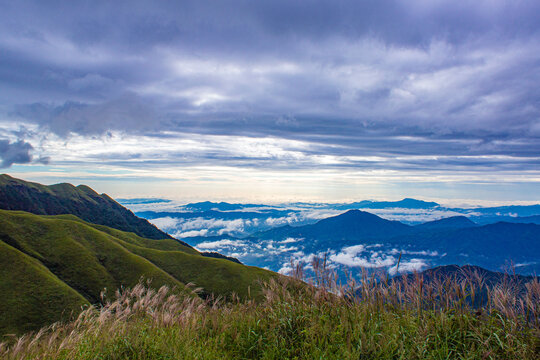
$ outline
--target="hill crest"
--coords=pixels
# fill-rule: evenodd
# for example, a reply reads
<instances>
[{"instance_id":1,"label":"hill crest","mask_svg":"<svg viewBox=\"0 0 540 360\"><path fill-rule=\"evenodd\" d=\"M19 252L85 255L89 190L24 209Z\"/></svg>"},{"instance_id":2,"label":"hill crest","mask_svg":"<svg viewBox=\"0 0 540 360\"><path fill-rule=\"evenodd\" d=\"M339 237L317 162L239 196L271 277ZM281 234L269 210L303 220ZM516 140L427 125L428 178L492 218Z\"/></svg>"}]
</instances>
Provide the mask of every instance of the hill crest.
<instances>
[{"instance_id":1,"label":"hill crest","mask_svg":"<svg viewBox=\"0 0 540 360\"><path fill-rule=\"evenodd\" d=\"M121 205L106 194L99 194L91 188L85 185L74 186L68 183L61 183L48 186L15 178L3 173L0 177L0 209L25 211L38 215L52 215L71 214L91 223L108 226L119 230L131 232L143 237L151 239L174 239L146 220L135 216L132 212Z\"/></svg>"}]
</instances>

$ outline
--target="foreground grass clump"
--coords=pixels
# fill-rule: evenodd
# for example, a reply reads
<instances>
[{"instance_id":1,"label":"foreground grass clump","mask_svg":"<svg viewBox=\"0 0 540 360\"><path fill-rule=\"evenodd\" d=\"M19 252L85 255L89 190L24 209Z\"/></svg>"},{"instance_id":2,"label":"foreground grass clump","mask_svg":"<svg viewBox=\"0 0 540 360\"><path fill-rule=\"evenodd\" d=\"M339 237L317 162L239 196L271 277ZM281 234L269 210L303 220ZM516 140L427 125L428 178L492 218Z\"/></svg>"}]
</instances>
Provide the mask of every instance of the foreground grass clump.
<instances>
[{"instance_id":1,"label":"foreground grass clump","mask_svg":"<svg viewBox=\"0 0 540 360\"><path fill-rule=\"evenodd\" d=\"M118 291L114 301L104 301L104 307L86 309L74 322L54 325L38 332L15 339L0 345L0 358L5 359L255 359L538 359L540 355L540 284L537 279L526 285L523 291L516 292L510 284L501 284L476 295L477 284L482 286L482 278L474 277L464 281L449 279L424 284L421 278L391 282L378 281L365 276L359 287L339 288L332 277L323 272L315 278L316 285L307 285L293 278L279 278L264 284L264 299L260 301L234 299L226 302L220 300L173 294L166 286L156 291L139 284L133 288ZM484 296L487 304L480 309L469 307L475 296Z\"/></svg>"}]
</instances>

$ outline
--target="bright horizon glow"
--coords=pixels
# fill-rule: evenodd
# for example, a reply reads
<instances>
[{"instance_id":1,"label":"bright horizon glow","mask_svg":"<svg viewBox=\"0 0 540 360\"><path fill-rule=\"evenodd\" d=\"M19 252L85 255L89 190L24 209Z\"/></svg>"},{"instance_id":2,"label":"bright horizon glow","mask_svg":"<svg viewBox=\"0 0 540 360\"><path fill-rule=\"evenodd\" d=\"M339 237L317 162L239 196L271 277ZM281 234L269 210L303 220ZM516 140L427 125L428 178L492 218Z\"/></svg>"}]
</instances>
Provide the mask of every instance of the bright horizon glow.
<instances>
[{"instance_id":1,"label":"bright horizon glow","mask_svg":"<svg viewBox=\"0 0 540 360\"><path fill-rule=\"evenodd\" d=\"M527 205L540 204L540 200L526 199L517 199L514 194L507 194L507 198L493 199L494 194L505 193L499 189L502 185L498 183L487 184L452 184L449 188L445 188L439 183L423 183L420 187L418 182L392 184L391 182L383 184L343 184L342 173L334 173L325 175L309 173L280 174L276 173L268 174L263 172L253 173L245 171L238 174L237 169L206 169L206 172L214 172L220 176L232 173L232 177L214 181L212 177L202 178L199 171L194 170L195 177L190 176L192 169L183 170L182 178L174 179L169 171L163 179L144 172L133 173L118 171L113 174L96 172L92 167L91 171L67 172L60 168L55 168L45 171L32 171L32 166L14 166L8 175L48 185L65 182L75 185L85 184L100 193L106 193L114 198L162 198L184 203L204 201L273 204L280 204L297 202L318 203L346 203L364 200L385 201L397 201L407 197L427 201L435 201L443 206L452 207L498 206L509 205ZM445 198L439 195L447 190L457 196ZM471 198L457 197L465 193L471 193Z\"/></svg>"}]
</instances>

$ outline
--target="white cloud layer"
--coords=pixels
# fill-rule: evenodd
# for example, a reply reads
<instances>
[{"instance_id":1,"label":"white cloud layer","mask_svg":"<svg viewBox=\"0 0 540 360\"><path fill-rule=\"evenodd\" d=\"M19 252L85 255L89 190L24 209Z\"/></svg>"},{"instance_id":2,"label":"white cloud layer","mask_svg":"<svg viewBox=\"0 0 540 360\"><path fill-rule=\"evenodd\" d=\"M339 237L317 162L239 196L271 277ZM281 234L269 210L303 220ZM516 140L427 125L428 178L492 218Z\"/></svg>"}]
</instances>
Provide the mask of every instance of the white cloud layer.
<instances>
[{"instance_id":1,"label":"white cloud layer","mask_svg":"<svg viewBox=\"0 0 540 360\"><path fill-rule=\"evenodd\" d=\"M167 232L167 231L174 230L178 224L180 219L168 217L162 217L164 218L160 218L150 219L149 221L160 229Z\"/></svg>"},{"instance_id":2,"label":"white cloud layer","mask_svg":"<svg viewBox=\"0 0 540 360\"><path fill-rule=\"evenodd\" d=\"M417 272L424 269L429 265L422 259L413 258L399 263L399 268L396 263L396 265L391 267L388 271L389 274L393 276L398 273L404 273Z\"/></svg>"},{"instance_id":3,"label":"white cloud layer","mask_svg":"<svg viewBox=\"0 0 540 360\"><path fill-rule=\"evenodd\" d=\"M206 242L199 243L196 248L203 250L214 249L218 249L229 246L236 247L241 247L246 245L245 241L238 240L224 239L222 240Z\"/></svg>"}]
</instances>

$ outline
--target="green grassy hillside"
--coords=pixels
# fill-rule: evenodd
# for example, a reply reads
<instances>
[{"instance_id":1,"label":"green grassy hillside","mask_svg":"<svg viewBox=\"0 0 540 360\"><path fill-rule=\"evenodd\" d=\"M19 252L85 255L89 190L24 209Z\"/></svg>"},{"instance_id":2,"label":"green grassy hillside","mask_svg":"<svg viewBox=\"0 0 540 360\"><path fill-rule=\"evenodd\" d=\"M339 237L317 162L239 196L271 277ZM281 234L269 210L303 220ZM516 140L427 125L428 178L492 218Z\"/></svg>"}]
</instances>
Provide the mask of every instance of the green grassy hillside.
<instances>
[{"instance_id":1,"label":"green grassy hillside","mask_svg":"<svg viewBox=\"0 0 540 360\"><path fill-rule=\"evenodd\" d=\"M185 246L178 242L170 239L152 240L142 238L132 233L127 233L101 225L97 225L85 222L72 215L61 215L53 218L76 221L104 232L112 236L114 241L131 252L151 261L151 262L182 282L187 283L191 282L202 288L206 294L227 296L234 292L241 297L248 297L248 287L255 289L259 288L255 283L257 279L268 279L271 273L263 269L247 266L227 260L204 257L193 248ZM233 284L254 284L251 286L237 286Z\"/></svg>"},{"instance_id":2,"label":"green grassy hillside","mask_svg":"<svg viewBox=\"0 0 540 360\"><path fill-rule=\"evenodd\" d=\"M88 304L86 299L76 291L68 286L37 260L1 241L0 242L0 299L0 334L19 333L35 329L40 326L57 321L74 312L80 312L83 305Z\"/></svg>"},{"instance_id":3,"label":"green grassy hillside","mask_svg":"<svg viewBox=\"0 0 540 360\"><path fill-rule=\"evenodd\" d=\"M273 274L261 269L248 267L230 261L203 257L192 248L184 246L172 239L156 240L145 239L133 234L86 222L72 215L44 216L18 211L0 210L0 243L2 252L0 258L0 288L2 295L0 299L0 332L18 332L37 328L59 319L66 312L80 308L81 304L99 302L101 291L105 288L112 290L125 286L134 286L141 277L152 279L153 288L165 285L182 289L187 282L203 288L204 294L228 296L235 292L242 297L247 297L250 290L256 295L260 287L257 280L270 278ZM48 316L31 315L45 310Z\"/></svg>"},{"instance_id":4,"label":"green grassy hillside","mask_svg":"<svg viewBox=\"0 0 540 360\"><path fill-rule=\"evenodd\" d=\"M199 254L199 252L190 246L187 246L175 239L171 239L165 238L157 240L155 239L148 239L140 236L132 232L126 232L102 225L90 223L79 218L73 215L58 215L53 218L80 222L81 223L92 227L97 230L101 231L121 240L128 243L149 248L167 251L180 251L192 254Z\"/></svg>"}]
</instances>

